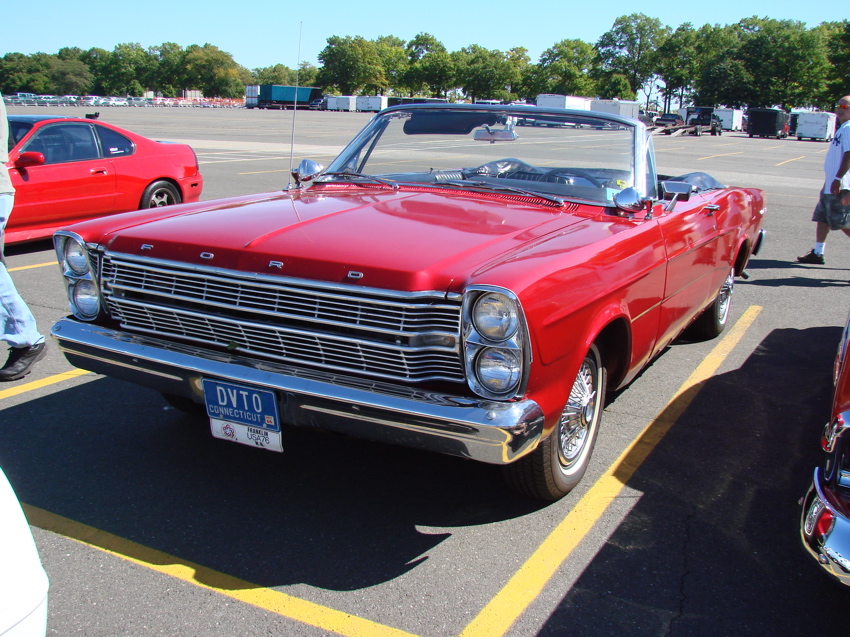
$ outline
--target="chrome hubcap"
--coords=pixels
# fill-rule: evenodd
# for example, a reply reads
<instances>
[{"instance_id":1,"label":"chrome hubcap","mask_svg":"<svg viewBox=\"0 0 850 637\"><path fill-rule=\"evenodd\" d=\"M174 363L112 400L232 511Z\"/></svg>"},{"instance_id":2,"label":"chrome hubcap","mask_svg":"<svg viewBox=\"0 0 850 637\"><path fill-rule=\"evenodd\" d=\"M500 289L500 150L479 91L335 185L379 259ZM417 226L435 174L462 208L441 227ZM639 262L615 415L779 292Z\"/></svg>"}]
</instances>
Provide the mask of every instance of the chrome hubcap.
<instances>
[{"instance_id":1,"label":"chrome hubcap","mask_svg":"<svg viewBox=\"0 0 850 637\"><path fill-rule=\"evenodd\" d=\"M733 292L734 282L734 277L731 271L727 278L724 282L718 294L718 317L722 323L725 323L730 305L731 296Z\"/></svg>"},{"instance_id":2,"label":"chrome hubcap","mask_svg":"<svg viewBox=\"0 0 850 637\"><path fill-rule=\"evenodd\" d=\"M572 389L566 406L561 416L559 428L560 458L563 465L567 468L579 458L589 438L597 409L597 390L595 386L595 366L587 358L583 363Z\"/></svg>"}]
</instances>

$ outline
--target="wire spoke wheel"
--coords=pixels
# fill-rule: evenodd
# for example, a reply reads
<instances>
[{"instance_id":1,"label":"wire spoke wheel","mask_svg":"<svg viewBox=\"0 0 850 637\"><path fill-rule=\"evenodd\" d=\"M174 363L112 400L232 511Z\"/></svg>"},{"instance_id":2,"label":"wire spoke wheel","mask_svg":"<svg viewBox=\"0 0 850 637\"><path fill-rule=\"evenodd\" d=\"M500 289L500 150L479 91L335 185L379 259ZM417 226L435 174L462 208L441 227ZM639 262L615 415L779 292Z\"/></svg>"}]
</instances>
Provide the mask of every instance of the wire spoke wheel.
<instances>
[{"instance_id":1,"label":"wire spoke wheel","mask_svg":"<svg viewBox=\"0 0 850 637\"><path fill-rule=\"evenodd\" d=\"M552 501L559 499L568 493L579 483L586 471L597 437L603 410L607 375L600 352L596 345L592 345L583 359L570 387L570 391L555 428L547 438L543 439L533 452L517 461L504 467L504 477L512 488L531 497Z\"/></svg>"},{"instance_id":2,"label":"wire spoke wheel","mask_svg":"<svg viewBox=\"0 0 850 637\"><path fill-rule=\"evenodd\" d=\"M598 372L595 361L588 356L583 362L570 393L569 399L561 416L558 433L559 447L559 462L565 468L569 468L579 459L592 433L591 429L596 425L598 389L596 385Z\"/></svg>"}]
</instances>

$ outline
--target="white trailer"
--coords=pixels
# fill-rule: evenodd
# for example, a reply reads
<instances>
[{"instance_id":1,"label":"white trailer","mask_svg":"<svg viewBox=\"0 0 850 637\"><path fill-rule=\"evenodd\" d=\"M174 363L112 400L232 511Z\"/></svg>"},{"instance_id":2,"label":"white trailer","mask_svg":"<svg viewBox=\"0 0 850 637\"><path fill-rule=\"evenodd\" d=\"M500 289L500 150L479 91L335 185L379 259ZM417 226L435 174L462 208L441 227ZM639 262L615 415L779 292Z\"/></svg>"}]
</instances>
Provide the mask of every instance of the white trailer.
<instances>
[{"instance_id":1,"label":"white trailer","mask_svg":"<svg viewBox=\"0 0 850 637\"><path fill-rule=\"evenodd\" d=\"M536 105L540 107L570 109L581 110L590 110L591 99L586 97L555 94L538 94L536 101Z\"/></svg>"},{"instance_id":2,"label":"white trailer","mask_svg":"<svg viewBox=\"0 0 850 637\"><path fill-rule=\"evenodd\" d=\"M356 111L380 111L387 107L387 96L374 96L362 95L356 97Z\"/></svg>"},{"instance_id":3,"label":"white trailer","mask_svg":"<svg viewBox=\"0 0 850 637\"><path fill-rule=\"evenodd\" d=\"M590 110L620 115L637 119L639 116L640 106L637 101L617 100L612 100L594 99L591 103Z\"/></svg>"},{"instance_id":4,"label":"white trailer","mask_svg":"<svg viewBox=\"0 0 850 637\"><path fill-rule=\"evenodd\" d=\"M836 128L836 114L827 112L808 112L798 114L796 131L796 135L798 140L806 139L828 141L832 140L835 134Z\"/></svg>"},{"instance_id":5,"label":"white trailer","mask_svg":"<svg viewBox=\"0 0 850 637\"><path fill-rule=\"evenodd\" d=\"M346 111L353 111L357 110L356 103L356 96L332 96L328 98L328 106L327 110Z\"/></svg>"},{"instance_id":6,"label":"white trailer","mask_svg":"<svg viewBox=\"0 0 850 637\"><path fill-rule=\"evenodd\" d=\"M723 108L717 108L713 111L720 119L723 130L730 131L743 131L743 110L739 109Z\"/></svg>"}]
</instances>

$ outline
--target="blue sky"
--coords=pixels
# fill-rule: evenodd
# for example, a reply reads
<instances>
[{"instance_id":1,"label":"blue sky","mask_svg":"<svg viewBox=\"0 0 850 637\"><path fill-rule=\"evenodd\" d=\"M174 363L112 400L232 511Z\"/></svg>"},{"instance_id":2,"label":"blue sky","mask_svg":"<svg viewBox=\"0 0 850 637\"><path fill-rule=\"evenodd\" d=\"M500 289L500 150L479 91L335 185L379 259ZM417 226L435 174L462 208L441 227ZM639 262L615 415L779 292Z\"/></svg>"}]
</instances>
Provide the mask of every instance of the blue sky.
<instances>
[{"instance_id":1,"label":"blue sky","mask_svg":"<svg viewBox=\"0 0 850 637\"><path fill-rule=\"evenodd\" d=\"M236 62L250 69L282 63L294 69L300 59L319 66L317 57L329 36L360 36L370 39L389 34L408 40L420 32L430 32L451 51L473 44L504 51L517 46L525 47L534 63L545 49L561 39L580 39L593 44L612 27L615 18L640 11L674 28L688 21L698 27L706 23L726 25L751 16L798 20L811 27L825 21L839 21L848 17L846 5L836 2L813 4L798 2L778 3L774 0L691 2L680 0L646 0L638 5L629 0L608 0L604 2L509 2L502 0L475 2L436 0L415 2L376 0L361 2L346 0L320 0L295 2L260 0L203 0L199 2L152 0L127 3L44 0L34 3L11 0L1 0L3 32L0 36L0 55L10 52L30 54L37 52L54 53L64 46L97 47L112 50L118 43L137 43L145 47L172 41L182 46L210 43L231 54Z\"/></svg>"}]
</instances>

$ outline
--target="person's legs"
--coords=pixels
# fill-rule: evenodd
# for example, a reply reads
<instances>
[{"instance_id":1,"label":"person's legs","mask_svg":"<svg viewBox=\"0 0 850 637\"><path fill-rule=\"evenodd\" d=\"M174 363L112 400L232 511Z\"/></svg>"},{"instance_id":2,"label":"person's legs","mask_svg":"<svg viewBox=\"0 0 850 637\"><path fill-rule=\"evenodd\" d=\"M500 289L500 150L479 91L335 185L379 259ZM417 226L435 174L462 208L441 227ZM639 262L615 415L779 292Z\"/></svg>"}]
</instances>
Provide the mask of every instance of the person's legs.
<instances>
[{"instance_id":1,"label":"person's legs","mask_svg":"<svg viewBox=\"0 0 850 637\"><path fill-rule=\"evenodd\" d=\"M4 261L0 260L0 340L4 341L10 346L8 358L0 371L0 381L16 380L26 375L34 363L44 357L46 345L44 336L38 332L35 319L27 305L16 289ZM0 198L0 254L2 254L2 242L3 232L15 198L10 194L2 194Z\"/></svg>"}]
</instances>

